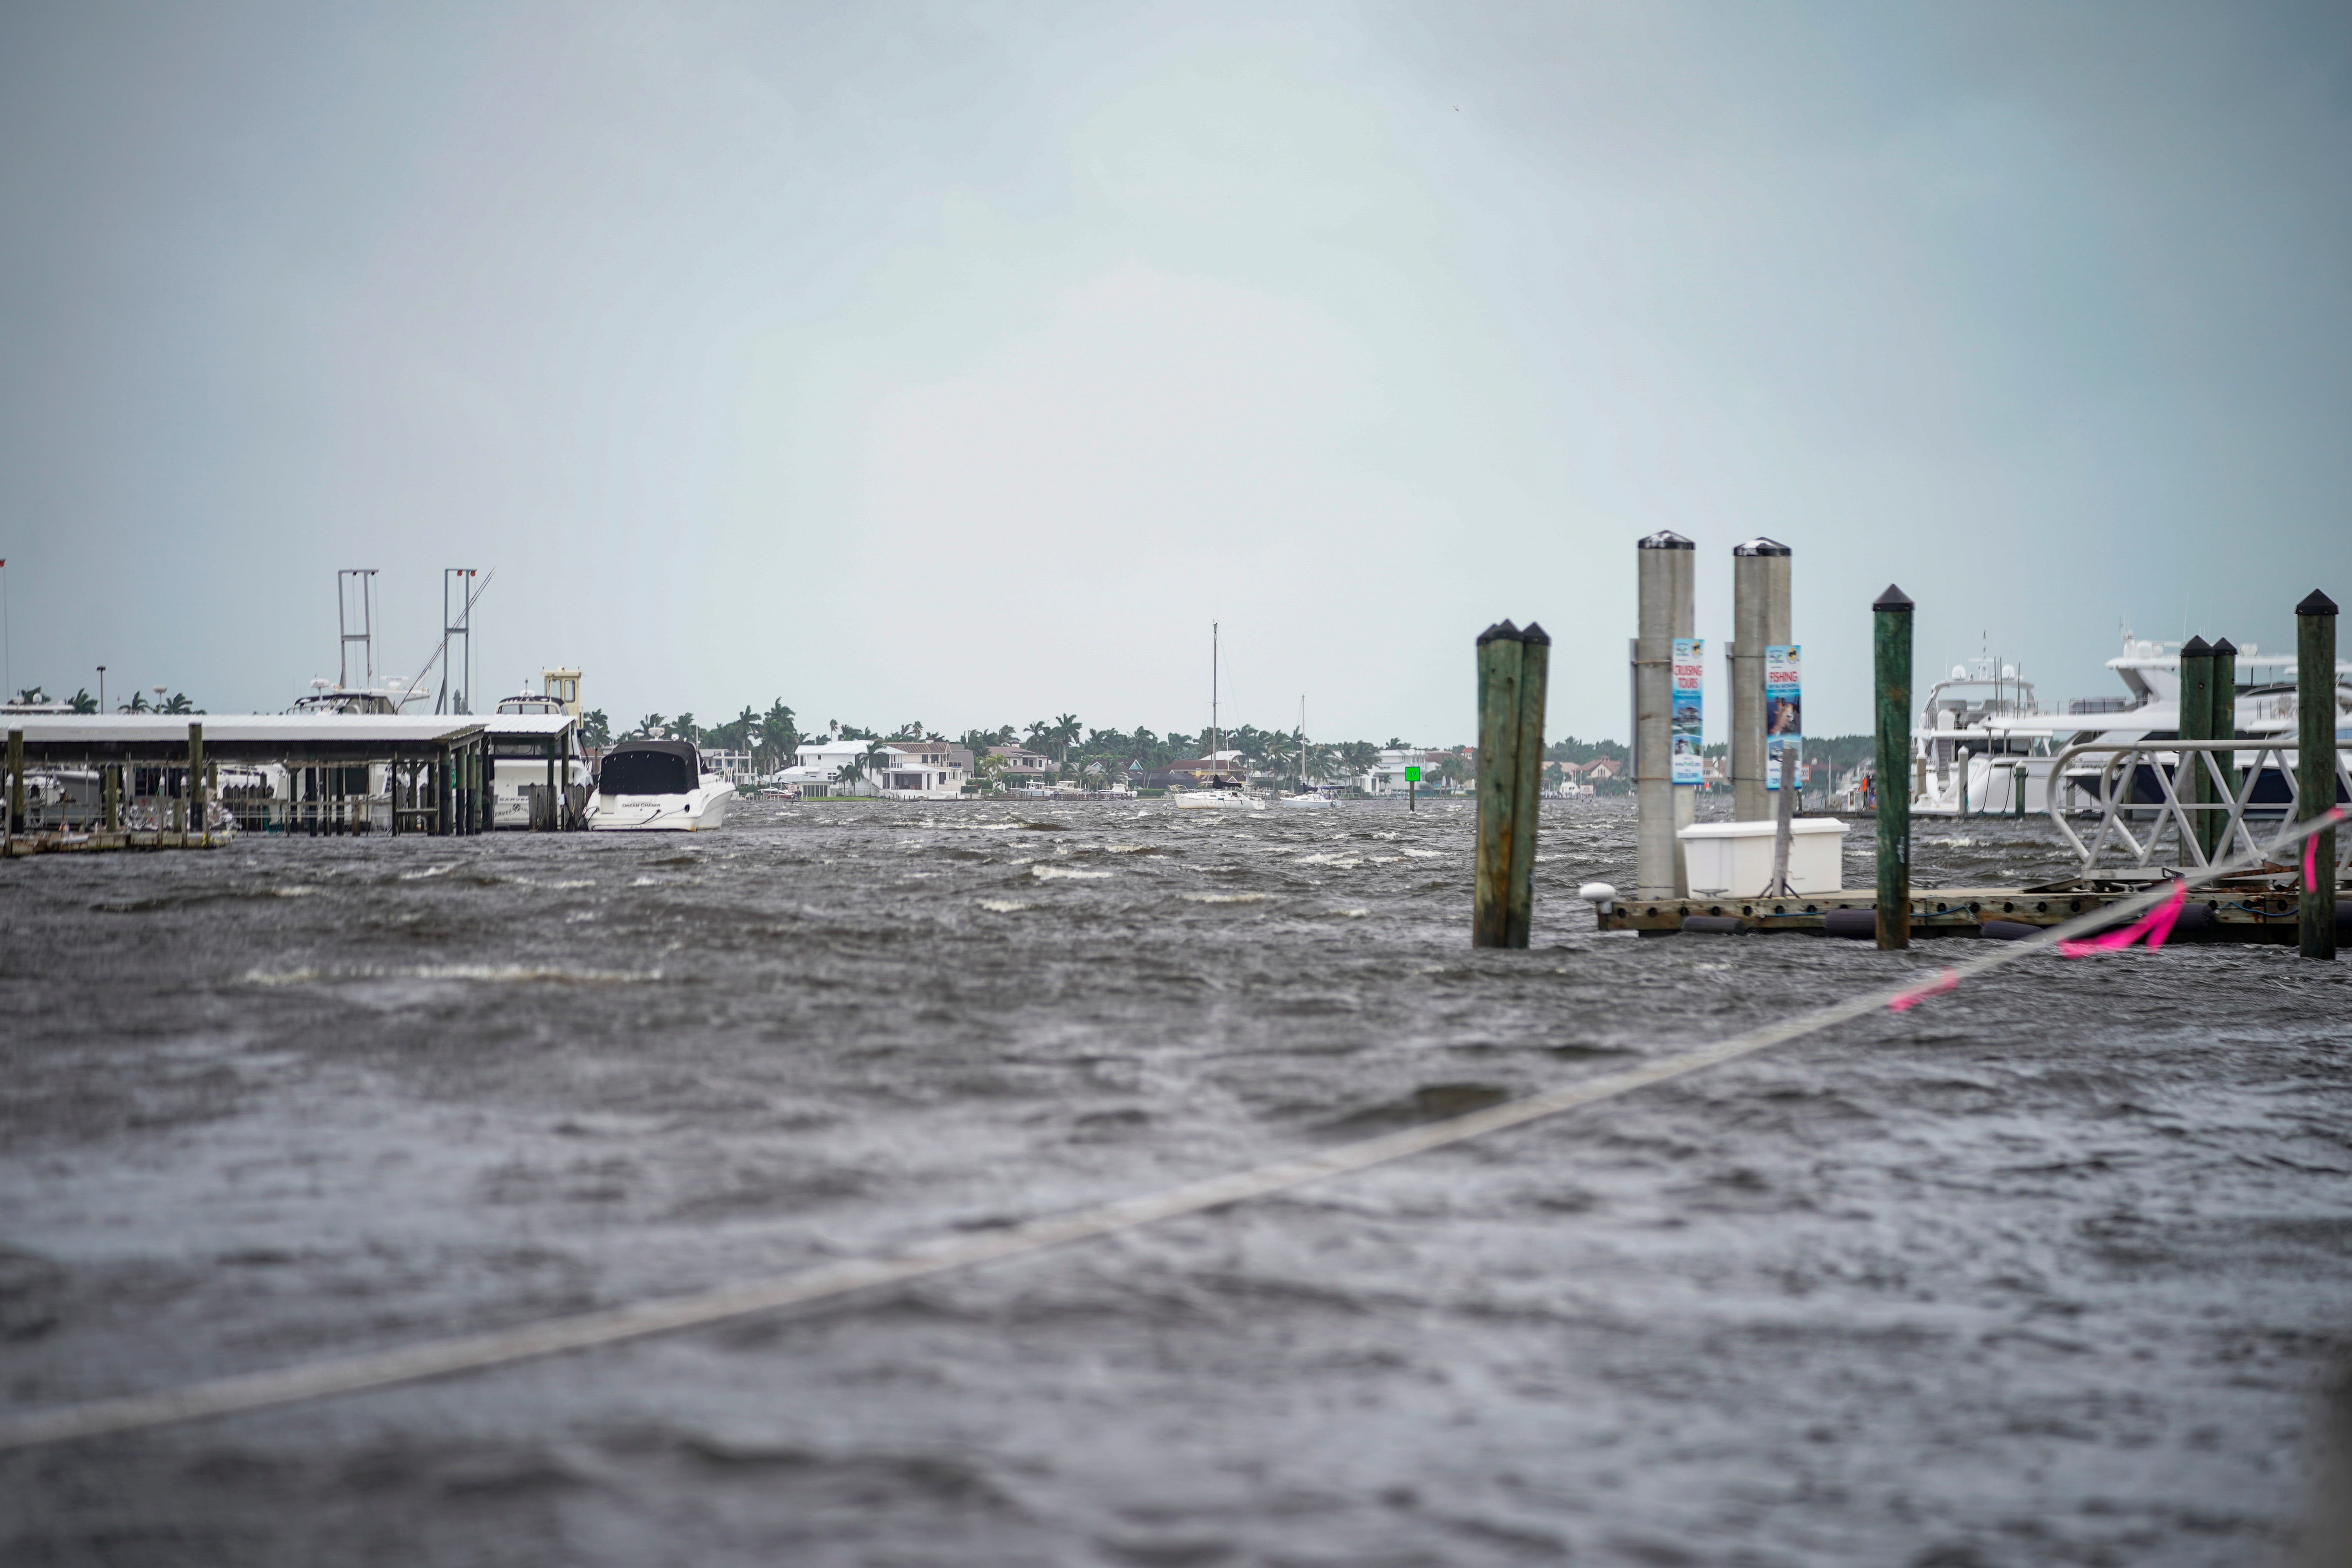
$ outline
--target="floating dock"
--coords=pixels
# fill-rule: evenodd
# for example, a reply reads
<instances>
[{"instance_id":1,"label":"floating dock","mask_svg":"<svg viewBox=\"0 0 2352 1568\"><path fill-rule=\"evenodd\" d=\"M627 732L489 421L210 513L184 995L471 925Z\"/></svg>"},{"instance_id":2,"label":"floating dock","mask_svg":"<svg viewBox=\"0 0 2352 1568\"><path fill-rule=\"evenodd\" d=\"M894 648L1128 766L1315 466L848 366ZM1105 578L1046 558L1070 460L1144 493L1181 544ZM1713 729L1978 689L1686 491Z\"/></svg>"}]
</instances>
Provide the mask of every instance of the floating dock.
<instances>
[{"instance_id":1,"label":"floating dock","mask_svg":"<svg viewBox=\"0 0 2352 1568\"><path fill-rule=\"evenodd\" d=\"M1664 899L1617 898L1598 914L1600 929L1663 936L1689 931L1719 933L1798 932L1867 938L1874 933L1876 891L1865 889L1770 898L1693 897ZM2100 881L2088 887L2055 883L2030 888L1915 889L1909 900L1913 937L1983 937L1988 924L2011 927L1993 936L2021 934L2012 928L2053 926L2146 891L2164 879ZM2297 939L2297 890L2265 880L2256 884L2225 885L2199 889L2188 899L2169 941L2294 944ZM2337 926L2352 925L2352 903L2337 904Z\"/></svg>"}]
</instances>

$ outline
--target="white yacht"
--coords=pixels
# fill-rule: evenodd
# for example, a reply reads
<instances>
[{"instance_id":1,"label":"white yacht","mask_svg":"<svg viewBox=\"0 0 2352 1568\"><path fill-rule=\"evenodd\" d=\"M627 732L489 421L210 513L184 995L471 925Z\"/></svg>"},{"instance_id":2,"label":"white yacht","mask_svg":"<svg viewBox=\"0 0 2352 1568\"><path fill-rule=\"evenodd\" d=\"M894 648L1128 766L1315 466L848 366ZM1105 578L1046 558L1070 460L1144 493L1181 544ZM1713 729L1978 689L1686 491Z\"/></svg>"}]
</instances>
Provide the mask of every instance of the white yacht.
<instances>
[{"instance_id":1,"label":"white yacht","mask_svg":"<svg viewBox=\"0 0 2352 1568\"><path fill-rule=\"evenodd\" d=\"M2179 726L2179 672L2180 643L2136 639L2126 631L2121 654L2105 662L2125 686L2124 695L2073 700L2063 710L2042 707L2015 668L1986 658L1958 668L1928 691L1914 737L1912 810L1916 815L1999 815L2047 812L2053 766L2070 744L2175 740ZM2295 728L2295 657L2263 653L2252 643L2235 650L2236 731L2248 738L2291 735ZM2102 759L2095 755L2060 780L2061 809L2090 808L2095 802ZM2352 708L2352 661L2338 661L2336 695L2339 733ZM2253 800L2285 799L2284 780L2257 783Z\"/></svg>"},{"instance_id":2,"label":"white yacht","mask_svg":"<svg viewBox=\"0 0 2352 1568\"><path fill-rule=\"evenodd\" d=\"M571 708L558 696L524 690L498 701L493 714L484 719L492 754L491 791L492 824L497 829L527 829L546 821L547 805L538 799L553 781L562 791L557 820L592 823L598 808L594 776L587 758L574 751L576 741L562 737L571 720ZM551 762L549 748L556 747L562 755Z\"/></svg>"},{"instance_id":3,"label":"white yacht","mask_svg":"<svg viewBox=\"0 0 2352 1568\"><path fill-rule=\"evenodd\" d=\"M669 740L623 741L605 752L599 769L595 812L589 823L591 829L609 831L707 831L721 826L735 786L719 775L702 772L698 751L690 742Z\"/></svg>"}]
</instances>

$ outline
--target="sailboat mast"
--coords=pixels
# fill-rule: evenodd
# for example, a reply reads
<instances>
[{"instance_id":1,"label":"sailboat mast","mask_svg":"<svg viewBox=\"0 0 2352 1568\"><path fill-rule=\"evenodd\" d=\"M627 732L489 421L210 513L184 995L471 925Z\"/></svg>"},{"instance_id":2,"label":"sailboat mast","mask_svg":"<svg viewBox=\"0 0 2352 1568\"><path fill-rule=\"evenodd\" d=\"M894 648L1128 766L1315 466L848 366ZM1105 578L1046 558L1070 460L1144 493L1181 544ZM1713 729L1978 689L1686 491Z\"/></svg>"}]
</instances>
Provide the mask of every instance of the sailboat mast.
<instances>
[{"instance_id":1,"label":"sailboat mast","mask_svg":"<svg viewBox=\"0 0 2352 1568\"><path fill-rule=\"evenodd\" d=\"M1213 711L1211 759L1213 773L1220 771L1216 760L1216 753L1221 748L1221 734L1218 724L1219 645L1220 623L1213 623L1213 689L1212 693Z\"/></svg>"}]
</instances>

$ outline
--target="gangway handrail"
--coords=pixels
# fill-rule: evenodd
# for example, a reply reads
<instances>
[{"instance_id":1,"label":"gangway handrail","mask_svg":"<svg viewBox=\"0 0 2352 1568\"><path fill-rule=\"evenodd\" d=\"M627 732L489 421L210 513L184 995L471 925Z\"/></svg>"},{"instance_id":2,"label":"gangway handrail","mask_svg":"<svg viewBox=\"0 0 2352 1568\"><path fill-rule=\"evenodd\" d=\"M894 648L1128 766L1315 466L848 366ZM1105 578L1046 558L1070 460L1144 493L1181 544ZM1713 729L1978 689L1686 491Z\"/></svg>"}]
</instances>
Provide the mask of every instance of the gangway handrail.
<instances>
[{"instance_id":1,"label":"gangway handrail","mask_svg":"<svg viewBox=\"0 0 2352 1568\"><path fill-rule=\"evenodd\" d=\"M2148 869L2170 826L2180 859L2171 864L2204 869L2238 853L2255 853L2259 846L2246 817L2250 806L2294 818L2301 799L2293 737L2186 740L2096 741L2070 744L2053 758L2044 792L2048 815L2082 862L2079 874L2091 874L2111 841L2130 857L2135 869ZM2095 789L2099 819L2087 845L2064 813L2070 787ZM2175 785L2185 754L2198 757L2210 799L2184 802ZM2201 845L2190 813L2225 814L2214 850L2210 856ZM2287 784L2285 801L2253 801L2256 785L2273 763ZM2068 763L2091 753L2106 755L2094 784L2067 777ZM2340 788L2352 792L2352 747L2338 742L2335 774ZM2147 764L2161 798L2136 800L2139 768ZM2134 833L2124 814L2136 811L2156 814L2143 835ZM2342 835L2337 873L2352 868L2352 834Z\"/></svg>"}]
</instances>

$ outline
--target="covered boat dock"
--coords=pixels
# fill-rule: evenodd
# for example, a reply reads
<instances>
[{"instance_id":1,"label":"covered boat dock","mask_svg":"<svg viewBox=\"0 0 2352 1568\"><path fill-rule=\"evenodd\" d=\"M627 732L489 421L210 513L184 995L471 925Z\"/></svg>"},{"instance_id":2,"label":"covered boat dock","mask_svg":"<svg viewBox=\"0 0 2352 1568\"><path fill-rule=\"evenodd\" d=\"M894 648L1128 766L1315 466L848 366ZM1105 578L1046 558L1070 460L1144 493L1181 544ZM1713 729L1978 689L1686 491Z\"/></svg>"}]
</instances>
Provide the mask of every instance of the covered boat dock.
<instances>
[{"instance_id":1,"label":"covered boat dock","mask_svg":"<svg viewBox=\"0 0 2352 1568\"><path fill-rule=\"evenodd\" d=\"M211 847L230 825L246 831L299 834L383 832L465 835L489 830L489 721L472 715L275 714L205 715L10 713L6 718L5 853L17 856L44 850ZM27 775L45 774L37 799Z\"/></svg>"}]
</instances>

